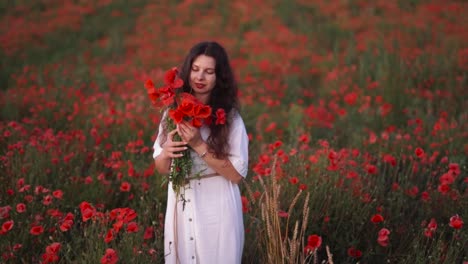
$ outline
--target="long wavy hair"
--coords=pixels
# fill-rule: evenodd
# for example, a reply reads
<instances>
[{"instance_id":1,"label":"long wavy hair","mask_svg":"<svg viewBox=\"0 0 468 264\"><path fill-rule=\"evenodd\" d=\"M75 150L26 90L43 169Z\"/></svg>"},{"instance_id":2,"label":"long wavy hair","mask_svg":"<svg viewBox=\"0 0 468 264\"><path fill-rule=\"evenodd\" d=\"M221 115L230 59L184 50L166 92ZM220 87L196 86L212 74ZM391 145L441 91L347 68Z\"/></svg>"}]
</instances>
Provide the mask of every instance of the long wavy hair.
<instances>
[{"instance_id":1,"label":"long wavy hair","mask_svg":"<svg viewBox=\"0 0 468 264\"><path fill-rule=\"evenodd\" d=\"M229 60L228 56L224 48L218 42L200 42L192 47L184 60L180 70L179 76L184 82L183 91L189 93L193 93L190 83L190 76L193 62L199 55L205 55L215 59L215 66L216 82L209 99L208 104L212 109L214 114L219 107L225 110L227 118L225 125L216 125L214 121L209 125L210 133L207 141L210 151L218 158L224 158L228 156L229 147L228 136L235 111L239 111L238 88ZM164 137L162 142L166 141L167 127L163 126L164 130L163 133Z\"/></svg>"}]
</instances>

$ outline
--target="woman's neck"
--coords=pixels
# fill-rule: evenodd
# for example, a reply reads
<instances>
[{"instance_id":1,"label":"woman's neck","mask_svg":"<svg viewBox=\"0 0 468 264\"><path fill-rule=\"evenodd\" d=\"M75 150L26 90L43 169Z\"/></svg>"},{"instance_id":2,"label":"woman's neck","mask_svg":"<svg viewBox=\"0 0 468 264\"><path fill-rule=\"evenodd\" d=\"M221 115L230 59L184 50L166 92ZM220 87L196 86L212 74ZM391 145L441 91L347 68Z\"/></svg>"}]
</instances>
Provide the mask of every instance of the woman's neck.
<instances>
[{"instance_id":1,"label":"woman's neck","mask_svg":"<svg viewBox=\"0 0 468 264\"><path fill-rule=\"evenodd\" d=\"M195 96L198 100L204 104L207 104L209 101L209 94L196 94Z\"/></svg>"}]
</instances>

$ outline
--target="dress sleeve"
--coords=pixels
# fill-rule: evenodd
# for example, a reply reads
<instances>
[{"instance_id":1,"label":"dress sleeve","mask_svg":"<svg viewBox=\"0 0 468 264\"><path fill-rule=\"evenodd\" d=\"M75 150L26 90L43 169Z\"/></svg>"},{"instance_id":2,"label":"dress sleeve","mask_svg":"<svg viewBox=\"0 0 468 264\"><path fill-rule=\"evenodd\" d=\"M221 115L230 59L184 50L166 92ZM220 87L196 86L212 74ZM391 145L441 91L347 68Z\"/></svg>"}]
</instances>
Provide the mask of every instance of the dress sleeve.
<instances>
[{"instance_id":1,"label":"dress sleeve","mask_svg":"<svg viewBox=\"0 0 468 264\"><path fill-rule=\"evenodd\" d=\"M153 147L153 158L155 158L162 152L161 141L160 143L162 132L163 132L163 128L162 124L164 119L166 115L166 112L164 112L163 116L159 124L158 134L155 140Z\"/></svg>"},{"instance_id":2,"label":"dress sleeve","mask_svg":"<svg viewBox=\"0 0 468 264\"><path fill-rule=\"evenodd\" d=\"M229 143L230 149L229 154L229 159L236 170L244 177L246 177L248 172L248 138L245 126L243 121L240 115L237 113L233 119L232 127L229 136Z\"/></svg>"}]
</instances>

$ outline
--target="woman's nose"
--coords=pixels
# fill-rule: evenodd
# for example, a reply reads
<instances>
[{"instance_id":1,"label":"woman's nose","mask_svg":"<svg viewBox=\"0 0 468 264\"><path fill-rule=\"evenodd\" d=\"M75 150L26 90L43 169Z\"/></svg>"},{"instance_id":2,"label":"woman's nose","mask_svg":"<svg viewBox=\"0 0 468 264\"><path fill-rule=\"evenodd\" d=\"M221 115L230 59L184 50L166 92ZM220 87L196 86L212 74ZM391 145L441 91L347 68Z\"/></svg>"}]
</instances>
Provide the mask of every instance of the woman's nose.
<instances>
[{"instance_id":1,"label":"woman's nose","mask_svg":"<svg viewBox=\"0 0 468 264\"><path fill-rule=\"evenodd\" d=\"M200 70L197 74L196 78L199 80L203 80L204 78L204 73L201 71Z\"/></svg>"}]
</instances>

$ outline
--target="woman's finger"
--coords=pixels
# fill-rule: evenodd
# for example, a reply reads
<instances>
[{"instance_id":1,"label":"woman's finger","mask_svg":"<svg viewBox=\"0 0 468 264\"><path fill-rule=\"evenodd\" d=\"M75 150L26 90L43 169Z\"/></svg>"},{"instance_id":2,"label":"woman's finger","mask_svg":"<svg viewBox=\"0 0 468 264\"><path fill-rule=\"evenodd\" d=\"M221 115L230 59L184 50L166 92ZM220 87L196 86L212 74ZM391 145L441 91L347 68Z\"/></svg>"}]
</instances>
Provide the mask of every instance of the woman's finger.
<instances>
[{"instance_id":1,"label":"woman's finger","mask_svg":"<svg viewBox=\"0 0 468 264\"><path fill-rule=\"evenodd\" d=\"M168 149L168 151L173 152L180 152L186 150L187 148L186 146L182 146L180 147L172 147Z\"/></svg>"},{"instance_id":2,"label":"woman's finger","mask_svg":"<svg viewBox=\"0 0 468 264\"><path fill-rule=\"evenodd\" d=\"M177 147L186 146L187 144L187 142L183 141L172 141L168 147Z\"/></svg>"},{"instance_id":3,"label":"woman's finger","mask_svg":"<svg viewBox=\"0 0 468 264\"><path fill-rule=\"evenodd\" d=\"M168 139L172 141L175 134L176 132L177 134L177 129L175 129L171 131L168 133Z\"/></svg>"}]
</instances>

